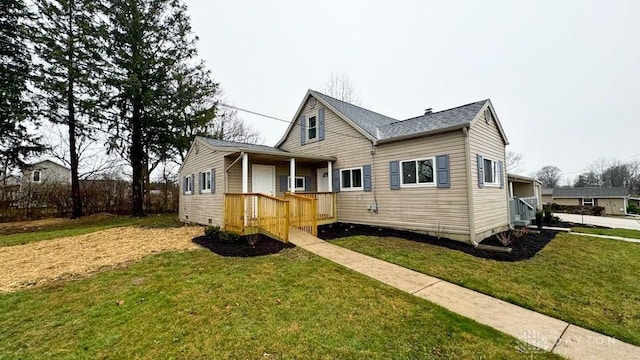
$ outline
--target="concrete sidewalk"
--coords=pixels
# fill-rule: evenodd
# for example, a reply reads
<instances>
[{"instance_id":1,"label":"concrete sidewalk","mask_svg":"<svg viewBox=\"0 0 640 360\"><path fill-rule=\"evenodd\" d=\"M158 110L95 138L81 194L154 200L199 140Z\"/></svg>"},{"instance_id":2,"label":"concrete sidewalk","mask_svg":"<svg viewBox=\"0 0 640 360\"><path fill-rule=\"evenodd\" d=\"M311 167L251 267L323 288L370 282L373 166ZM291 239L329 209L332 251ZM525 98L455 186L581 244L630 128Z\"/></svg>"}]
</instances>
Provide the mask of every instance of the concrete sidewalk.
<instances>
[{"instance_id":1,"label":"concrete sidewalk","mask_svg":"<svg viewBox=\"0 0 640 360\"><path fill-rule=\"evenodd\" d=\"M418 272L414 271L331 244L298 229L290 228L290 242L308 251L401 290L437 304L449 310L501 331L531 345L571 359L640 359L640 348L615 339L509 303Z\"/></svg>"},{"instance_id":2,"label":"concrete sidewalk","mask_svg":"<svg viewBox=\"0 0 640 360\"><path fill-rule=\"evenodd\" d=\"M598 226L602 226L614 228L621 228L635 230L640 230L640 218L622 217L593 216L561 213L554 213L554 215L559 217L563 221L572 222L578 224L589 224Z\"/></svg>"}]
</instances>

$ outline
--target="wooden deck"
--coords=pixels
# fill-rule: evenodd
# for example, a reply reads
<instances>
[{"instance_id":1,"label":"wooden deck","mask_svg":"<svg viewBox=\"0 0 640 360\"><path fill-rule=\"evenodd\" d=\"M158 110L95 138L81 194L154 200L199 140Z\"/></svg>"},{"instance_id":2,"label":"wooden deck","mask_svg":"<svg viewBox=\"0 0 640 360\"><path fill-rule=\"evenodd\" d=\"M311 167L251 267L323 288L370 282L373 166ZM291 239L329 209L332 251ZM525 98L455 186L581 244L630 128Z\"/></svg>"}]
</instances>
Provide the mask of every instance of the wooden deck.
<instances>
[{"instance_id":1,"label":"wooden deck","mask_svg":"<svg viewBox=\"0 0 640 360\"><path fill-rule=\"evenodd\" d=\"M284 199L257 193L226 193L225 197L224 210L224 229L242 235L247 235L260 233L284 242L289 242L289 225L317 236L317 224L325 224L337 221L336 193L285 193Z\"/></svg>"}]
</instances>

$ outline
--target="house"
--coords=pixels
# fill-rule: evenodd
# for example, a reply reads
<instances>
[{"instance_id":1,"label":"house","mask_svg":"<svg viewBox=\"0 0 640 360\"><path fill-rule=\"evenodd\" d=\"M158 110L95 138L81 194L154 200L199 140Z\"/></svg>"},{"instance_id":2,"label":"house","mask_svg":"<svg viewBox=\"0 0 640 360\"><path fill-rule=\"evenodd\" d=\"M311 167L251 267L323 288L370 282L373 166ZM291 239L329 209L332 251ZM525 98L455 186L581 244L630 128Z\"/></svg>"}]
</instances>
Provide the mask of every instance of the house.
<instances>
[{"instance_id":1,"label":"house","mask_svg":"<svg viewBox=\"0 0 640 360\"><path fill-rule=\"evenodd\" d=\"M224 141L201 137L195 139L179 171L180 181L179 216L181 220L204 224L216 224L237 232L259 231L286 240L289 225L308 228L313 233L316 225L335 221L411 230L449 238L474 244L491 235L509 228L508 193L504 177L505 147L508 141L490 100L484 100L438 112L427 110L424 114L405 120L399 120L339 100L310 89L304 96L288 128L280 141L274 147Z\"/></svg>"},{"instance_id":2,"label":"house","mask_svg":"<svg viewBox=\"0 0 640 360\"><path fill-rule=\"evenodd\" d=\"M64 166L56 163L50 160L44 160L32 164L26 167L22 172L22 186L27 185L58 184L71 184L71 170Z\"/></svg>"},{"instance_id":3,"label":"house","mask_svg":"<svg viewBox=\"0 0 640 360\"><path fill-rule=\"evenodd\" d=\"M508 174L507 176L510 199L509 202L510 217L512 225L525 226L531 224L535 216L536 212L542 208L542 195L541 182L533 178L520 175Z\"/></svg>"},{"instance_id":4,"label":"house","mask_svg":"<svg viewBox=\"0 0 640 360\"><path fill-rule=\"evenodd\" d=\"M553 188L542 188L542 203L545 205L549 205L553 203Z\"/></svg>"},{"instance_id":5,"label":"house","mask_svg":"<svg viewBox=\"0 0 640 360\"><path fill-rule=\"evenodd\" d=\"M552 201L553 204L569 206L599 206L604 208L604 215L626 215L626 211L630 195L629 190L624 187L603 188L591 187L576 187L572 188L553 188Z\"/></svg>"}]
</instances>

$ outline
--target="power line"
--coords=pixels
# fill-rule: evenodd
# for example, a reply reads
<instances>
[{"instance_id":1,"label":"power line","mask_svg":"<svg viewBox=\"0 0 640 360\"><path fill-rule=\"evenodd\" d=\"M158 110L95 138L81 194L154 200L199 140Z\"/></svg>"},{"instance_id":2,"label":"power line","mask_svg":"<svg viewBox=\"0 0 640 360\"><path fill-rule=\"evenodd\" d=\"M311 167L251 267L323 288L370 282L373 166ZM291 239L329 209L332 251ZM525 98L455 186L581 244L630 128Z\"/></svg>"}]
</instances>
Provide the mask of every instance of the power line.
<instances>
[{"instance_id":1,"label":"power line","mask_svg":"<svg viewBox=\"0 0 640 360\"><path fill-rule=\"evenodd\" d=\"M216 104L226 107L256 115L260 116L281 122L289 124L293 122L286 120L272 116L249 110L241 108L231 105L219 102ZM352 138L362 139L362 137L342 133L325 129L325 132ZM292 125L298 126L302 125L294 121Z\"/></svg>"}]
</instances>

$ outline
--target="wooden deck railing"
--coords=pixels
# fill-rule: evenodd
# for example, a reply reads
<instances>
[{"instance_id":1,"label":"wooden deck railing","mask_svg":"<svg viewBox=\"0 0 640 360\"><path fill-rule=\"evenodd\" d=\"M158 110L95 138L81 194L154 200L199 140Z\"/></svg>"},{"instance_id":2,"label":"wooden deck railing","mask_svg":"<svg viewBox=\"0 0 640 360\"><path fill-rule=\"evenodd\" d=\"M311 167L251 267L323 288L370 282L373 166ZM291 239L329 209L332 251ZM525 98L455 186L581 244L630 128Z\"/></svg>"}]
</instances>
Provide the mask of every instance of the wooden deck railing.
<instances>
[{"instance_id":1,"label":"wooden deck railing","mask_svg":"<svg viewBox=\"0 0 640 360\"><path fill-rule=\"evenodd\" d=\"M243 235L262 233L274 237L284 242L288 242L289 224L289 201L287 200L262 194L252 193L243 194L233 193L227 193L225 196L225 229Z\"/></svg>"},{"instance_id":2,"label":"wooden deck railing","mask_svg":"<svg viewBox=\"0 0 640 360\"><path fill-rule=\"evenodd\" d=\"M317 224L318 216L317 199L301 194L285 193L285 199L289 201L289 213L290 225L307 232L317 237Z\"/></svg>"},{"instance_id":3,"label":"wooden deck railing","mask_svg":"<svg viewBox=\"0 0 640 360\"><path fill-rule=\"evenodd\" d=\"M296 193L296 195L313 198L317 200L317 216L319 222L328 222L337 221L337 208L336 193L330 192L316 192L312 193Z\"/></svg>"}]
</instances>

